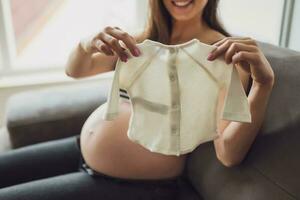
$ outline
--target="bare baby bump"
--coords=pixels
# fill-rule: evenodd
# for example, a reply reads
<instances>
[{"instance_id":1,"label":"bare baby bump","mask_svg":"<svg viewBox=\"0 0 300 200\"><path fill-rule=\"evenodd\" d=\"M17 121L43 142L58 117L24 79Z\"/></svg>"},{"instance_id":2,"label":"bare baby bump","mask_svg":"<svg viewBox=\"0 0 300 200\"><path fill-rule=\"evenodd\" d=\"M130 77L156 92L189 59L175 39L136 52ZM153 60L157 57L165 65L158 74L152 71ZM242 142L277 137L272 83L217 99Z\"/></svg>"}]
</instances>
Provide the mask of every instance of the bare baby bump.
<instances>
[{"instance_id":1,"label":"bare baby bump","mask_svg":"<svg viewBox=\"0 0 300 200\"><path fill-rule=\"evenodd\" d=\"M95 170L112 176L128 178L148 178L152 179L173 177L178 175L182 172L184 165L185 155L178 156L171 156L149 151L149 150L138 144L130 140L127 135L128 125L129 127L129 121L131 114L131 107L129 102L121 102L120 105L119 115L112 121L106 121L102 119L102 116L106 102L99 107L89 116L84 125L81 132L81 148L83 157L88 165Z\"/></svg>"}]
</instances>

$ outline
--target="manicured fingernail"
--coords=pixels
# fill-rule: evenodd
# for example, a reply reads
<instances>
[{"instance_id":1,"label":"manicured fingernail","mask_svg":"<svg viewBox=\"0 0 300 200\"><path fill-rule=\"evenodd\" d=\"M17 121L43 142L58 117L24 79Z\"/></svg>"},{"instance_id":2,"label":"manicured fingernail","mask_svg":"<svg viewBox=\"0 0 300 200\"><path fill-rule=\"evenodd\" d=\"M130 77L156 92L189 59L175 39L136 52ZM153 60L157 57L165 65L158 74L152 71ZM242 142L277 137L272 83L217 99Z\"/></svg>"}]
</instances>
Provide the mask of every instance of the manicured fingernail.
<instances>
[{"instance_id":1,"label":"manicured fingernail","mask_svg":"<svg viewBox=\"0 0 300 200\"><path fill-rule=\"evenodd\" d=\"M137 48L135 48L134 51L135 52L135 56L139 56L141 53L139 49Z\"/></svg>"},{"instance_id":2,"label":"manicured fingernail","mask_svg":"<svg viewBox=\"0 0 300 200\"><path fill-rule=\"evenodd\" d=\"M133 55L137 57L138 55L139 57L139 55L136 49L134 49L133 54Z\"/></svg>"},{"instance_id":3,"label":"manicured fingernail","mask_svg":"<svg viewBox=\"0 0 300 200\"><path fill-rule=\"evenodd\" d=\"M122 56L120 57L121 61L126 62L127 62L127 57L126 56Z\"/></svg>"},{"instance_id":4,"label":"manicured fingernail","mask_svg":"<svg viewBox=\"0 0 300 200\"><path fill-rule=\"evenodd\" d=\"M212 61L213 59L213 55L214 54L210 53L207 58L207 60L208 60Z\"/></svg>"}]
</instances>

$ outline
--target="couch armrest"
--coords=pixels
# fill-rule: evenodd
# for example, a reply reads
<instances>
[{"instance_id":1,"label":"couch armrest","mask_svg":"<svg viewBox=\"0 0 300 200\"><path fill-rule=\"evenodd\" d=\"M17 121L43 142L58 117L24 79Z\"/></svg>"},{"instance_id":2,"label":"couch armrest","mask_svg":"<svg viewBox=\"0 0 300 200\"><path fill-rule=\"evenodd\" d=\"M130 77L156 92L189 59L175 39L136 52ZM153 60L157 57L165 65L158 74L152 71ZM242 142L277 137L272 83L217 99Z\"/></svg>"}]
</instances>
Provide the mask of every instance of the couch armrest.
<instances>
[{"instance_id":1,"label":"couch armrest","mask_svg":"<svg viewBox=\"0 0 300 200\"><path fill-rule=\"evenodd\" d=\"M230 168L224 167L217 158L213 142L202 144L191 154L187 163L186 173L189 179L198 192L205 199L225 200L240 199L283 199L287 200L300 199L300 158L297 152L300 152L300 147L299 143L300 137L299 133L300 123L300 94L299 96L300 83L299 79L300 73L300 52L289 50L265 43L260 42L259 45L269 61L275 73L275 82L272 93L270 97L266 112L265 119L260 129L257 137L243 162L238 166Z\"/></svg>"},{"instance_id":2,"label":"couch armrest","mask_svg":"<svg viewBox=\"0 0 300 200\"><path fill-rule=\"evenodd\" d=\"M79 134L84 122L91 113L99 106L105 102L110 81L110 80L101 81L76 84L75 85L59 86L43 89L18 93L10 97L7 104L5 116L5 123L11 140L12 148L14 148L49 140L57 139Z\"/></svg>"},{"instance_id":3,"label":"couch armrest","mask_svg":"<svg viewBox=\"0 0 300 200\"><path fill-rule=\"evenodd\" d=\"M247 158L239 165L232 167L225 167L216 157L214 146L212 142L200 145L194 153L189 158L190 163L186 170L191 184L203 199L226 200L236 200L245 199L262 200L266 199L283 200L295 200L300 198L299 186L300 184L299 174L300 160L298 154L294 153L300 150L298 142L300 138L297 131L292 132L282 132L281 136L265 137L256 141Z\"/></svg>"}]
</instances>

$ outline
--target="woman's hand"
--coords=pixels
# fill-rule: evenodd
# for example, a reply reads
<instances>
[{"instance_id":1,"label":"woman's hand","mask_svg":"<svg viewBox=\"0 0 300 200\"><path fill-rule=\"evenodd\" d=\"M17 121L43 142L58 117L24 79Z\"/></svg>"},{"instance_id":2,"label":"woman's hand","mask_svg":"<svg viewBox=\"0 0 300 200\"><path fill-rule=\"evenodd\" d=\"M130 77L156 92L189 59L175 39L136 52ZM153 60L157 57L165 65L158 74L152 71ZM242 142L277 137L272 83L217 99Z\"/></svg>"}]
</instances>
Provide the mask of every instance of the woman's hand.
<instances>
[{"instance_id":1,"label":"woman's hand","mask_svg":"<svg viewBox=\"0 0 300 200\"><path fill-rule=\"evenodd\" d=\"M214 44L217 48L209 54L207 59L211 61L215 59L219 56L223 54L225 60L227 64L231 64L230 63L239 65L242 69L248 73L250 73L252 78L257 84L262 85L273 85L274 81L274 73L269 63L266 58L258 47L257 43L252 39L248 37L226 37L218 42Z\"/></svg>"},{"instance_id":2,"label":"woman's hand","mask_svg":"<svg viewBox=\"0 0 300 200\"><path fill-rule=\"evenodd\" d=\"M124 50L128 48L133 56L139 56L141 53L137 46L136 47L136 42L134 38L126 32L117 27L113 27L107 26L99 33L95 35L90 36L81 40L80 43L84 50L88 53L93 53L100 52L105 54L109 56L113 56L115 53L120 57L121 61L126 62L129 57L130 56L126 54ZM120 42L122 42L126 45L122 47Z\"/></svg>"}]
</instances>

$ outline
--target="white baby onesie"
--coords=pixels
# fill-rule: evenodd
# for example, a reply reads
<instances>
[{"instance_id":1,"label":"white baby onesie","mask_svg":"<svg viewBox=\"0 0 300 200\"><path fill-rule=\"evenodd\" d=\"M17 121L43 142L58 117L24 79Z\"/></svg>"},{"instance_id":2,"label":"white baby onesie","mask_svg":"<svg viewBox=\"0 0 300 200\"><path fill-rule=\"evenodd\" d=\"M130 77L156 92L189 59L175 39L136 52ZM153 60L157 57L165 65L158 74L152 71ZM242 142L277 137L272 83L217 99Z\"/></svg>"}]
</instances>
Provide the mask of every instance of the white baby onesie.
<instances>
[{"instance_id":1,"label":"white baby onesie","mask_svg":"<svg viewBox=\"0 0 300 200\"><path fill-rule=\"evenodd\" d=\"M221 56L213 61L207 61L208 53L218 47L200 42L198 39L193 39L187 42L175 45L168 45L147 39L142 42L137 44L142 53L139 57L132 57L126 62L117 61L111 87L107 96L107 101L104 105L104 111L102 117L105 120L113 120L119 113L120 94L119 89L122 88L126 90L130 98L132 113L129 122L129 127L127 133L129 139L141 145L151 151L161 153L167 155L179 155L192 152L199 144L216 139L219 135L217 122L221 119L251 123L251 117L250 110L246 94L244 90L237 70L233 64L227 64ZM221 93L225 95L224 104L221 105L220 100ZM130 51L126 49L127 54L130 56Z\"/></svg>"}]
</instances>

